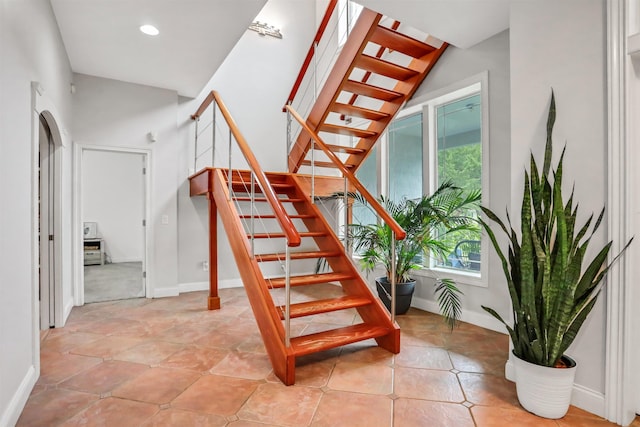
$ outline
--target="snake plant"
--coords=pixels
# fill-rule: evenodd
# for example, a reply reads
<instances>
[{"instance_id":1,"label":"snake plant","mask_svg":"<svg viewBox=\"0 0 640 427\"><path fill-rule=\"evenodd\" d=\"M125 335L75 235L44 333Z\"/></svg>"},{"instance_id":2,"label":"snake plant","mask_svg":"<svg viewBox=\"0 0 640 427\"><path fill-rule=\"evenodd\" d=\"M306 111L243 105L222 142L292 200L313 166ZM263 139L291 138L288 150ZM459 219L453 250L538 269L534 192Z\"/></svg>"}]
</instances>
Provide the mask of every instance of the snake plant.
<instances>
[{"instance_id":1,"label":"snake plant","mask_svg":"<svg viewBox=\"0 0 640 427\"><path fill-rule=\"evenodd\" d=\"M593 236L601 224L604 213L603 207L592 228L593 214L579 228L577 224L578 206L572 193L565 202L562 192L564 149L555 170L551 170L552 146L552 133L556 115L555 97L552 92L546 127L547 133L543 167L541 175L532 153L530 163L530 173L525 170L521 222L520 242L507 212L506 224L493 212L485 207L480 207L488 219L496 223L508 238L507 256L501 249L494 232L487 222L480 220L501 260L511 299L514 323L510 327L494 309L482 307L506 326L511 338L516 356L531 363L550 367L557 366L560 359L575 338L580 328L595 304L604 284L603 279L609 269L631 242L631 239L612 261L608 262L612 241L608 241L589 262L585 264L585 254Z\"/></svg>"}]
</instances>

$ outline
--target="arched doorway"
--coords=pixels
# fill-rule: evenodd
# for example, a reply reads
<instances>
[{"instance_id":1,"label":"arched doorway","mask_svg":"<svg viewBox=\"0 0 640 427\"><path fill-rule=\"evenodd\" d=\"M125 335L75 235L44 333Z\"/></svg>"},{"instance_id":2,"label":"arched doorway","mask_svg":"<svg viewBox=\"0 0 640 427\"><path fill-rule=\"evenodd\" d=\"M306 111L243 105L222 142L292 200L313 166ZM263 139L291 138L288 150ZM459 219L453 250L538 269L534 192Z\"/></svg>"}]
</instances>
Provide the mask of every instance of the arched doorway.
<instances>
[{"instance_id":1,"label":"arched doorway","mask_svg":"<svg viewBox=\"0 0 640 427\"><path fill-rule=\"evenodd\" d=\"M60 190L61 162L60 155L61 139L58 127L52 114L48 111L43 111L39 116L38 147L38 238L39 246L38 250L39 260L38 270L40 313L40 329L44 330L63 324L62 314L61 251L61 225Z\"/></svg>"}]
</instances>

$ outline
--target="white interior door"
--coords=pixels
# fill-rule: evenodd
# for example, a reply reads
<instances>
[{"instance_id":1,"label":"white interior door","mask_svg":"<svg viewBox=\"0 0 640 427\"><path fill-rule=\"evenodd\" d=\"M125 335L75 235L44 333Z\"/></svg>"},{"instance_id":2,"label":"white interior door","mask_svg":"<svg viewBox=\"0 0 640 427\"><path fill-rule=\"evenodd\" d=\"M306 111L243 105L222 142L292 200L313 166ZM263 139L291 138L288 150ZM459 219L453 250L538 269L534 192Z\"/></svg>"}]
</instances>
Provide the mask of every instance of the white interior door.
<instances>
[{"instance_id":1,"label":"white interior door","mask_svg":"<svg viewBox=\"0 0 640 427\"><path fill-rule=\"evenodd\" d=\"M41 115L39 129L40 140L39 161L40 166L39 181L39 253L40 309L40 328L44 330L55 326L56 288L56 282L55 265L56 267L54 240L56 238L55 227L54 202L56 197L55 188L55 147L49 126Z\"/></svg>"}]
</instances>

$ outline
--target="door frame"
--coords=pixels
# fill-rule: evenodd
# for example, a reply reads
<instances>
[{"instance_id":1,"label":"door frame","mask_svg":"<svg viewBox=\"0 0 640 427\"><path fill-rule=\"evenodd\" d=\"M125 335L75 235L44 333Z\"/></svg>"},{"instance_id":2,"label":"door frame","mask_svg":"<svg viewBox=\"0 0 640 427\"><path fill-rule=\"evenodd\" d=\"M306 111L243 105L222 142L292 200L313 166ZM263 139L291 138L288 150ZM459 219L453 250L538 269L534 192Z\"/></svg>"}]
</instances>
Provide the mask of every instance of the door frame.
<instances>
[{"instance_id":1,"label":"door frame","mask_svg":"<svg viewBox=\"0 0 640 427\"><path fill-rule=\"evenodd\" d=\"M640 114L639 98L629 93L635 86L632 60L626 51L627 41L631 29L640 30L640 26L632 14L640 8L640 0L606 0L607 25L608 165L608 238L612 240L611 258L618 253L631 236L635 234L636 239L619 262L613 265L607 276L606 300L607 304L605 382L605 418L622 425L628 425L640 410L640 374L635 367L640 356L640 344L634 338L633 330L640 325L640 312L636 309L640 304L640 293L636 286L640 278L640 267L633 262L640 254L638 238L640 231L640 218L637 214L640 204L640 194L637 194L640 182L640 174L634 172L633 165L640 161L640 150L634 146L632 138L640 134L640 126L632 118Z\"/></svg>"},{"instance_id":2,"label":"door frame","mask_svg":"<svg viewBox=\"0 0 640 427\"><path fill-rule=\"evenodd\" d=\"M84 290L83 231L82 186L82 173L83 163L82 159L84 151L93 151L114 152L128 154L138 154L143 156L143 166L146 170L144 175L143 184L144 197L143 220L146 225L143 228L143 270L145 274L142 279L146 298L152 298L151 276L149 270L151 252L149 248L153 247L153 233L151 229L152 225L150 221L151 193L151 150L126 147L105 146L74 143L73 198L74 202L73 213L73 228L74 232L73 241L74 276L74 305L79 306L84 305Z\"/></svg>"},{"instance_id":3,"label":"door frame","mask_svg":"<svg viewBox=\"0 0 640 427\"><path fill-rule=\"evenodd\" d=\"M53 266L56 278L54 317L54 327L63 327L66 320L73 306L72 301L65 301L63 267L71 264L70 256L63 249L64 241L68 240L69 231L65 219L68 215L63 216L62 204L62 180L69 166L64 161L64 151L69 145L69 136L56 106L46 94L44 89L40 83L32 80L31 85L31 233L31 278L32 300L31 312L32 316L32 337L31 344L33 351L33 357L32 361L37 377L40 372L40 319L41 313L39 297L39 258L40 254L39 235L39 214L38 197L39 185L40 115L42 114L51 131L55 147L54 156L55 167L54 186L54 191L57 196L54 201L54 229L57 233L57 239L54 238L54 252L55 262Z\"/></svg>"},{"instance_id":4,"label":"door frame","mask_svg":"<svg viewBox=\"0 0 640 427\"><path fill-rule=\"evenodd\" d=\"M51 327L60 327L63 314L61 309L62 303L61 244L63 239L60 225L61 215L60 190L61 170L62 164L61 160L59 132L55 120L47 110L38 115L39 124L38 133L39 144L38 149L39 165L37 202L39 207L38 222L38 244L39 260L38 277L40 325L40 330L45 330ZM46 236L53 235L52 245ZM50 138L46 133L45 124L49 128ZM53 190L53 194L48 194L48 190ZM53 278L53 285L48 281ZM43 282L44 275L48 278ZM47 149L46 154L42 149Z\"/></svg>"}]
</instances>

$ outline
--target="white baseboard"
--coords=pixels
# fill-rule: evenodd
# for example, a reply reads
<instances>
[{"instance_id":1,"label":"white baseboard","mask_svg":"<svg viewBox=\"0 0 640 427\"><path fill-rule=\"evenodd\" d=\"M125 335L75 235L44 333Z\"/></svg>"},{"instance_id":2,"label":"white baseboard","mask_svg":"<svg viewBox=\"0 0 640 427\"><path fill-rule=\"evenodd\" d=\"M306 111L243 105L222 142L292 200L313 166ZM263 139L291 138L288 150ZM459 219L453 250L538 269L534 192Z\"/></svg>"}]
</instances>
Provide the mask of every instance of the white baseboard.
<instances>
[{"instance_id":1,"label":"white baseboard","mask_svg":"<svg viewBox=\"0 0 640 427\"><path fill-rule=\"evenodd\" d=\"M201 282L194 282L180 283L177 287L165 288L156 288L153 293L153 298L159 298L177 296L182 293L200 291L205 291L209 289L209 281L203 281ZM218 289L224 289L242 287L243 285L241 279L229 279L219 280L218 285Z\"/></svg>"},{"instance_id":2,"label":"white baseboard","mask_svg":"<svg viewBox=\"0 0 640 427\"><path fill-rule=\"evenodd\" d=\"M460 319L465 322L498 332L506 334L507 332L505 326L496 319L488 314L484 313L475 312L463 309L462 314ZM411 306L426 311L434 313L439 313L438 303L435 301L417 297L414 294Z\"/></svg>"},{"instance_id":3,"label":"white baseboard","mask_svg":"<svg viewBox=\"0 0 640 427\"><path fill-rule=\"evenodd\" d=\"M177 287L172 287L168 288L157 288L153 289L153 292L151 296L153 298L158 298L171 297L178 296L179 294L179 288Z\"/></svg>"},{"instance_id":4,"label":"white baseboard","mask_svg":"<svg viewBox=\"0 0 640 427\"><path fill-rule=\"evenodd\" d=\"M138 258L110 258L110 263L114 264L119 263L139 262L142 263L142 260Z\"/></svg>"},{"instance_id":5,"label":"white baseboard","mask_svg":"<svg viewBox=\"0 0 640 427\"><path fill-rule=\"evenodd\" d=\"M32 364L28 370L20 385L11 399L5 410L0 417L0 426L14 426L17 422L37 380L37 374L34 366Z\"/></svg>"},{"instance_id":6,"label":"white baseboard","mask_svg":"<svg viewBox=\"0 0 640 427\"><path fill-rule=\"evenodd\" d=\"M601 417L605 417L605 398L604 394L593 390L578 384L574 384L573 389L571 403L573 405L588 412L592 413Z\"/></svg>"},{"instance_id":7,"label":"white baseboard","mask_svg":"<svg viewBox=\"0 0 640 427\"><path fill-rule=\"evenodd\" d=\"M70 298L70 299L65 307L64 306L63 313L62 326L64 326L71 312L75 305L74 302L73 298Z\"/></svg>"},{"instance_id":8,"label":"white baseboard","mask_svg":"<svg viewBox=\"0 0 640 427\"><path fill-rule=\"evenodd\" d=\"M179 293L199 291L204 291L209 290L209 281L203 281L201 282L196 282L182 283L178 285ZM241 279L229 279L219 280L218 285L218 289L224 289L242 287L243 285Z\"/></svg>"},{"instance_id":9,"label":"white baseboard","mask_svg":"<svg viewBox=\"0 0 640 427\"><path fill-rule=\"evenodd\" d=\"M605 417L605 396L601 393L588 388L579 384L574 383L571 400L572 405L591 413L601 417ZM510 381L515 382L515 368L510 358L505 365L505 378Z\"/></svg>"}]
</instances>

